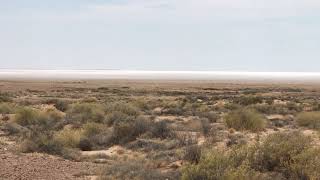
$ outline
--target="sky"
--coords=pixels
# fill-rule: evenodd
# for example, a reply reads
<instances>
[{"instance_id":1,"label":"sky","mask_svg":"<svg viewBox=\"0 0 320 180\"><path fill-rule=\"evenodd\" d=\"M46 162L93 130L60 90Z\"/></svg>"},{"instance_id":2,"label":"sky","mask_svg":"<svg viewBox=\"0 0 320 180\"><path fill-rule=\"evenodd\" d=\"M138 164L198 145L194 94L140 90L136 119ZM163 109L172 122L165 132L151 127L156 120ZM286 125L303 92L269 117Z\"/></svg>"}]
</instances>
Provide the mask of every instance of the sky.
<instances>
[{"instance_id":1,"label":"sky","mask_svg":"<svg viewBox=\"0 0 320 180\"><path fill-rule=\"evenodd\" d=\"M320 0L314 0L53 0L0 0L0 68L5 69L106 69L139 70L216 71L273 71L320 72Z\"/></svg>"}]
</instances>

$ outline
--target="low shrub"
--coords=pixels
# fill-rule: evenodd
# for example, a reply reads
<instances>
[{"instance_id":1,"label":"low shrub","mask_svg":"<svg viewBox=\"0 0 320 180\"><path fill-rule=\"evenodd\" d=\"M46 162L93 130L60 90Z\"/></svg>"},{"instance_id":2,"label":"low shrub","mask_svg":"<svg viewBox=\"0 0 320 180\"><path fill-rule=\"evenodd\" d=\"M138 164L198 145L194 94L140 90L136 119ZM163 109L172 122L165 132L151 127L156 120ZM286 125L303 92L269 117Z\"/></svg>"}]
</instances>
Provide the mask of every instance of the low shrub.
<instances>
[{"instance_id":1,"label":"low shrub","mask_svg":"<svg viewBox=\"0 0 320 180\"><path fill-rule=\"evenodd\" d=\"M116 112L121 112L119 113L125 114L129 116L132 116L137 117L140 113L137 107L136 107L129 103L119 102L117 103L109 104L106 109L107 113L108 114Z\"/></svg>"},{"instance_id":2,"label":"low shrub","mask_svg":"<svg viewBox=\"0 0 320 180\"><path fill-rule=\"evenodd\" d=\"M57 99L49 99L48 101L47 99L45 103L48 104L53 104L57 110L58 109L60 111L64 112L67 111L69 104L69 102L65 100Z\"/></svg>"},{"instance_id":3,"label":"low shrub","mask_svg":"<svg viewBox=\"0 0 320 180\"><path fill-rule=\"evenodd\" d=\"M172 136L172 132L168 127L166 122L164 121L161 121L153 123L151 128L150 131L153 137L164 139L169 137Z\"/></svg>"},{"instance_id":4,"label":"low shrub","mask_svg":"<svg viewBox=\"0 0 320 180\"><path fill-rule=\"evenodd\" d=\"M186 148L184 156L184 160L188 161L193 164L197 164L200 160L201 155L202 151L200 146L196 145L192 145L187 147Z\"/></svg>"},{"instance_id":5,"label":"low shrub","mask_svg":"<svg viewBox=\"0 0 320 180\"><path fill-rule=\"evenodd\" d=\"M44 152L50 154L58 155L62 155L63 150L63 146L59 142L52 138L52 135L48 133L42 133L32 132L32 134L24 139L20 146L19 150L22 152L26 153L33 152Z\"/></svg>"},{"instance_id":6,"label":"low shrub","mask_svg":"<svg viewBox=\"0 0 320 180\"><path fill-rule=\"evenodd\" d=\"M106 117L105 122L108 126L112 126L115 122L116 123L123 121L131 121L129 120L135 117L129 116L127 114L117 111L116 111L114 112L109 113Z\"/></svg>"},{"instance_id":7,"label":"low shrub","mask_svg":"<svg viewBox=\"0 0 320 180\"><path fill-rule=\"evenodd\" d=\"M54 140L65 147L71 148L75 148L79 147L79 145L82 135L82 131L78 129L68 129L66 128L62 130L55 133L53 139L54 137Z\"/></svg>"},{"instance_id":8,"label":"low shrub","mask_svg":"<svg viewBox=\"0 0 320 180\"><path fill-rule=\"evenodd\" d=\"M201 128L203 135L207 136L209 134L211 127L208 119L204 118L200 119L201 124Z\"/></svg>"},{"instance_id":9,"label":"low shrub","mask_svg":"<svg viewBox=\"0 0 320 180\"><path fill-rule=\"evenodd\" d=\"M222 152L215 150L209 152L202 156L198 164L189 164L185 166L182 170L182 180L197 180L199 179L204 180L208 180L215 179L213 180L225 179L236 180L257 179L259 173L251 169L247 164L247 159L246 159L249 155L250 151L245 148L238 148L228 152Z\"/></svg>"},{"instance_id":10,"label":"low shrub","mask_svg":"<svg viewBox=\"0 0 320 180\"><path fill-rule=\"evenodd\" d=\"M38 111L34 109L30 108L20 108L16 113L15 118L15 122L19 124L20 125L25 126L29 125L34 124L36 123L40 116Z\"/></svg>"},{"instance_id":11,"label":"low shrub","mask_svg":"<svg viewBox=\"0 0 320 180\"><path fill-rule=\"evenodd\" d=\"M296 104L289 103L288 105L282 104L261 104L251 105L250 107L256 110L261 113L266 114L280 114L284 115L296 113L301 111L300 107L295 105Z\"/></svg>"},{"instance_id":12,"label":"low shrub","mask_svg":"<svg viewBox=\"0 0 320 180\"><path fill-rule=\"evenodd\" d=\"M104 130L104 128L103 124L94 123L90 122L91 123L87 123L82 126L83 131L82 132L82 136L87 137L89 138L94 136L100 133Z\"/></svg>"},{"instance_id":13,"label":"low shrub","mask_svg":"<svg viewBox=\"0 0 320 180\"><path fill-rule=\"evenodd\" d=\"M20 125L14 122L7 122L9 123L5 123L3 126L3 130L4 130L10 134L10 135L19 134L25 134L29 131L28 130L27 128Z\"/></svg>"},{"instance_id":14,"label":"low shrub","mask_svg":"<svg viewBox=\"0 0 320 180\"><path fill-rule=\"evenodd\" d=\"M200 159L197 164L187 164L182 169L182 179L190 180L203 179L203 180L210 179L287 179L317 179L320 174L320 149L312 147L309 138L298 132L280 132L269 136L260 143L255 145L256 146L248 145L232 146L230 150L225 151L211 150L203 152Z\"/></svg>"},{"instance_id":15,"label":"low shrub","mask_svg":"<svg viewBox=\"0 0 320 180\"><path fill-rule=\"evenodd\" d=\"M310 139L302 134L298 132L283 132L279 133L273 134L266 138L266 139L262 144L258 146L256 153L255 159L252 163L253 167L258 170L263 171L277 171L285 174L289 173L287 167L287 166L291 164L295 156L299 155L301 153L306 149L310 148Z\"/></svg>"},{"instance_id":16,"label":"low shrub","mask_svg":"<svg viewBox=\"0 0 320 180\"><path fill-rule=\"evenodd\" d=\"M184 108L185 103L184 103L180 101L168 101L170 102L165 102L163 105L164 108L163 113L173 115L183 115L186 110L186 108Z\"/></svg>"},{"instance_id":17,"label":"low shrub","mask_svg":"<svg viewBox=\"0 0 320 180\"><path fill-rule=\"evenodd\" d=\"M300 126L306 127L314 129L320 129L320 111L318 112L314 111L316 112L303 112L298 114L296 120L297 124Z\"/></svg>"},{"instance_id":18,"label":"low shrub","mask_svg":"<svg viewBox=\"0 0 320 180\"><path fill-rule=\"evenodd\" d=\"M241 105L246 106L254 104L258 104L263 102L263 98L260 96L255 96L249 95L247 96L241 96L237 98L234 99L234 102Z\"/></svg>"},{"instance_id":19,"label":"low shrub","mask_svg":"<svg viewBox=\"0 0 320 180\"><path fill-rule=\"evenodd\" d=\"M0 102L12 102L12 98L9 93L4 93L0 92Z\"/></svg>"},{"instance_id":20,"label":"low shrub","mask_svg":"<svg viewBox=\"0 0 320 180\"><path fill-rule=\"evenodd\" d=\"M63 122L62 123L63 116L62 114L53 109L49 109L45 111L41 111L36 109L26 107L19 109L16 114L14 121L18 124L22 126L28 127L29 129L47 131L47 130L60 128Z\"/></svg>"},{"instance_id":21,"label":"low shrub","mask_svg":"<svg viewBox=\"0 0 320 180\"><path fill-rule=\"evenodd\" d=\"M225 117L225 121L226 125L230 128L234 128L234 129L242 131L244 130L248 130L256 132L257 131L263 130L266 124L266 122L263 116L254 110L243 108L245 109L241 109L233 111L230 113Z\"/></svg>"},{"instance_id":22,"label":"low shrub","mask_svg":"<svg viewBox=\"0 0 320 180\"><path fill-rule=\"evenodd\" d=\"M150 122L146 119L142 117L136 117L138 118L134 118L129 121L121 121L117 123L114 124L113 129L113 142L116 143L120 143L120 144L129 142L136 139L136 138L146 132L150 127Z\"/></svg>"},{"instance_id":23,"label":"low shrub","mask_svg":"<svg viewBox=\"0 0 320 180\"><path fill-rule=\"evenodd\" d=\"M67 112L67 118L70 123L77 123L81 124L85 123L90 122L102 123L104 120L105 119L104 106L100 104L90 103L79 103L71 105Z\"/></svg>"},{"instance_id":24,"label":"low shrub","mask_svg":"<svg viewBox=\"0 0 320 180\"><path fill-rule=\"evenodd\" d=\"M289 166L290 174L290 178L293 179L318 179L320 176L320 149L311 148L302 152L302 153L297 155L292 158L292 162Z\"/></svg>"},{"instance_id":25,"label":"low shrub","mask_svg":"<svg viewBox=\"0 0 320 180\"><path fill-rule=\"evenodd\" d=\"M153 109L154 107L155 109L156 104L155 106L155 102L152 101L144 98L139 98L135 99L132 103L135 107L137 107L141 110L145 112L147 112Z\"/></svg>"},{"instance_id":26,"label":"low shrub","mask_svg":"<svg viewBox=\"0 0 320 180\"><path fill-rule=\"evenodd\" d=\"M11 104L5 103L0 103L0 114L10 114L14 113L14 108Z\"/></svg>"}]
</instances>

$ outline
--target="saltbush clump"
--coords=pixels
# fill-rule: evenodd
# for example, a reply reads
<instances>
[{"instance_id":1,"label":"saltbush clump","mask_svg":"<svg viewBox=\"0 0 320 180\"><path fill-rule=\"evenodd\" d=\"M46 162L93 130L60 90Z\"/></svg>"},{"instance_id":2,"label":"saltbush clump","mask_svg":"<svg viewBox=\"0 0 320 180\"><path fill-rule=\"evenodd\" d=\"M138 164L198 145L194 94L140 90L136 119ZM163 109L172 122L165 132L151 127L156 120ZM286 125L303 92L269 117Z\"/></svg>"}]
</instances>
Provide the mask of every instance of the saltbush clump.
<instances>
[{"instance_id":1,"label":"saltbush clump","mask_svg":"<svg viewBox=\"0 0 320 180\"><path fill-rule=\"evenodd\" d=\"M109 114L115 112L119 112L125 114L129 116L132 116L137 117L140 113L137 107L136 107L129 103L117 102L119 103L115 103L113 104L107 105L106 110L107 114Z\"/></svg>"},{"instance_id":2,"label":"saltbush clump","mask_svg":"<svg viewBox=\"0 0 320 180\"><path fill-rule=\"evenodd\" d=\"M52 109L48 109L44 111L42 111L35 109L26 107L18 110L17 110L14 121L18 124L22 126L27 127L31 130L35 131L36 130L49 131L47 130L58 128L62 124L62 120L64 116L59 112L57 112L57 110Z\"/></svg>"},{"instance_id":3,"label":"saltbush clump","mask_svg":"<svg viewBox=\"0 0 320 180\"><path fill-rule=\"evenodd\" d=\"M306 127L314 129L320 129L320 111L318 112L314 111L316 112L303 112L298 114L296 120L297 124L300 126Z\"/></svg>"},{"instance_id":4,"label":"saltbush clump","mask_svg":"<svg viewBox=\"0 0 320 180\"><path fill-rule=\"evenodd\" d=\"M298 132L280 132L269 136L261 143L262 144L234 146L229 150L225 151L214 150L210 150L202 154L198 163L189 163L182 168L182 179L189 180L194 180L201 179L205 180L214 179L244 179L269 179L272 177L276 179L317 179L320 174L320 149L312 147L309 138Z\"/></svg>"},{"instance_id":5,"label":"saltbush clump","mask_svg":"<svg viewBox=\"0 0 320 180\"><path fill-rule=\"evenodd\" d=\"M89 122L94 122L99 123L103 122L105 118L104 107L104 106L100 104L90 103L76 103L78 104L74 104L68 109L67 114L67 119L72 123L79 123L81 124Z\"/></svg>"},{"instance_id":6,"label":"saltbush clump","mask_svg":"<svg viewBox=\"0 0 320 180\"><path fill-rule=\"evenodd\" d=\"M198 164L189 164L185 166L182 170L182 180L196 180L200 179L204 180L217 179L215 180L224 179L239 180L252 179L257 179L259 173L248 166L247 158L250 154L250 151L246 148L237 148L232 151L226 152L215 150L209 152L203 155L200 160Z\"/></svg>"},{"instance_id":7,"label":"saltbush clump","mask_svg":"<svg viewBox=\"0 0 320 180\"><path fill-rule=\"evenodd\" d=\"M247 96L241 96L235 99L234 102L241 105L246 106L254 104L258 104L263 102L263 98L259 96L254 96L251 95Z\"/></svg>"},{"instance_id":8,"label":"saltbush clump","mask_svg":"<svg viewBox=\"0 0 320 180\"><path fill-rule=\"evenodd\" d=\"M77 148L79 145L81 139L82 131L78 129L70 129L66 128L62 130L55 133L54 136L54 140L65 147L72 148Z\"/></svg>"},{"instance_id":9,"label":"saltbush clump","mask_svg":"<svg viewBox=\"0 0 320 180\"><path fill-rule=\"evenodd\" d=\"M64 112L67 111L69 104L69 102L65 100L57 99L49 99L44 102L47 104L53 104L55 108L59 110L60 111Z\"/></svg>"},{"instance_id":10,"label":"saltbush clump","mask_svg":"<svg viewBox=\"0 0 320 180\"><path fill-rule=\"evenodd\" d=\"M135 117L137 118L133 118L127 121L119 121L113 125L113 142L117 144L120 143L120 144L129 142L136 139L136 137L137 137L143 134L150 129L150 122L149 120L142 117Z\"/></svg>"},{"instance_id":11,"label":"saltbush clump","mask_svg":"<svg viewBox=\"0 0 320 180\"><path fill-rule=\"evenodd\" d=\"M241 109L233 111L230 113L225 117L225 121L226 125L230 128L234 128L234 129L242 131L244 130L248 130L256 132L257 131L263 130L266 124L266 122L263 116L254 110L243 108L245 109Z\"/></svg>"},{"instance_id":12,"label":"saltbush clump","mask_svg":"<svg viewBox=\"0 0 320 180\"><path fill-rule=\"evenodd\" d=\"M0 114L10 114L14 112L14 108L11 104L7 103L0 103Z\"/></svg>"},{"instance_id":13,"label":"saltbush clump","mask_svg":"<svg viewBox=\"0 0 320 180\"><path fill-rule=\"evenodd\" d=\"M288 173L287 166L293 161L294 157L298 155L303 152L311 146L309 138L298 132L281 132L283 133L278 133L268 136L266 139L257 149L255 159L253 163L253 167L261 171L278 171L284 173Z\"/></svg>"}]
</instances>

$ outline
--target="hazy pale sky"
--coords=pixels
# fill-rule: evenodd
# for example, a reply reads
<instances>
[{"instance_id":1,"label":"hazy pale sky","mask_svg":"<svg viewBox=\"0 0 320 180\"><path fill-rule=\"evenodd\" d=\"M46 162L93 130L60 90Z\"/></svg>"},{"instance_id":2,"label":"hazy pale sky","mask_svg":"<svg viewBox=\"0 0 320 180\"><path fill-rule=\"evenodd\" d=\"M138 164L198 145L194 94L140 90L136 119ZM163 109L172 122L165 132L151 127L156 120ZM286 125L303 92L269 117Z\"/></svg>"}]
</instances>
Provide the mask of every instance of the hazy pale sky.
<instances>
[{"instance_id":1,"label":"hazy pale sky","mask_svg":"<svg viewBox=\"0 0 320 180\"><path fill-rule=\"evenodd\" d=\"M243 71L320 71L320 0L314 0L0 0L0 68L65 69L117 69L140 70L210 70Z\"/></svg>"}]
</instances>

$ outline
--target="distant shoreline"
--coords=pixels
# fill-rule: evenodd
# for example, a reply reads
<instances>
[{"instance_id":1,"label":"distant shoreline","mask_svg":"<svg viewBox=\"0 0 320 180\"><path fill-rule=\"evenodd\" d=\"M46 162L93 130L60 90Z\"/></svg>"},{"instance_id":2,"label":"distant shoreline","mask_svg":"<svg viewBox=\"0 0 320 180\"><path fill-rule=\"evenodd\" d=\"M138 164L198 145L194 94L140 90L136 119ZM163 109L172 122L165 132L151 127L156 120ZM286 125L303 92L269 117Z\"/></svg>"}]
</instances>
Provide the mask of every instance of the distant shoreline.
<instances>
[{"instance_id":1,"label":"distant shoreline","mask_svg":"<svg viewBox=\"0 0 320 180\"><path fill-rule=\"evenodd\" d=\"M320 72L243 72L221 71L148 71L126 70L42 70L20 69L12 70L14 69L0 69L0 80L11 79L48 79L59 80L92 79L110 80L112 79L116 80L120 79L129 80L209 80L216 81L214 80L225 81L231 80L248 81L257 81L262 82L266 81L268 82L272 81L291 82L320 82Z\"/></svg>"}]
</instances>

